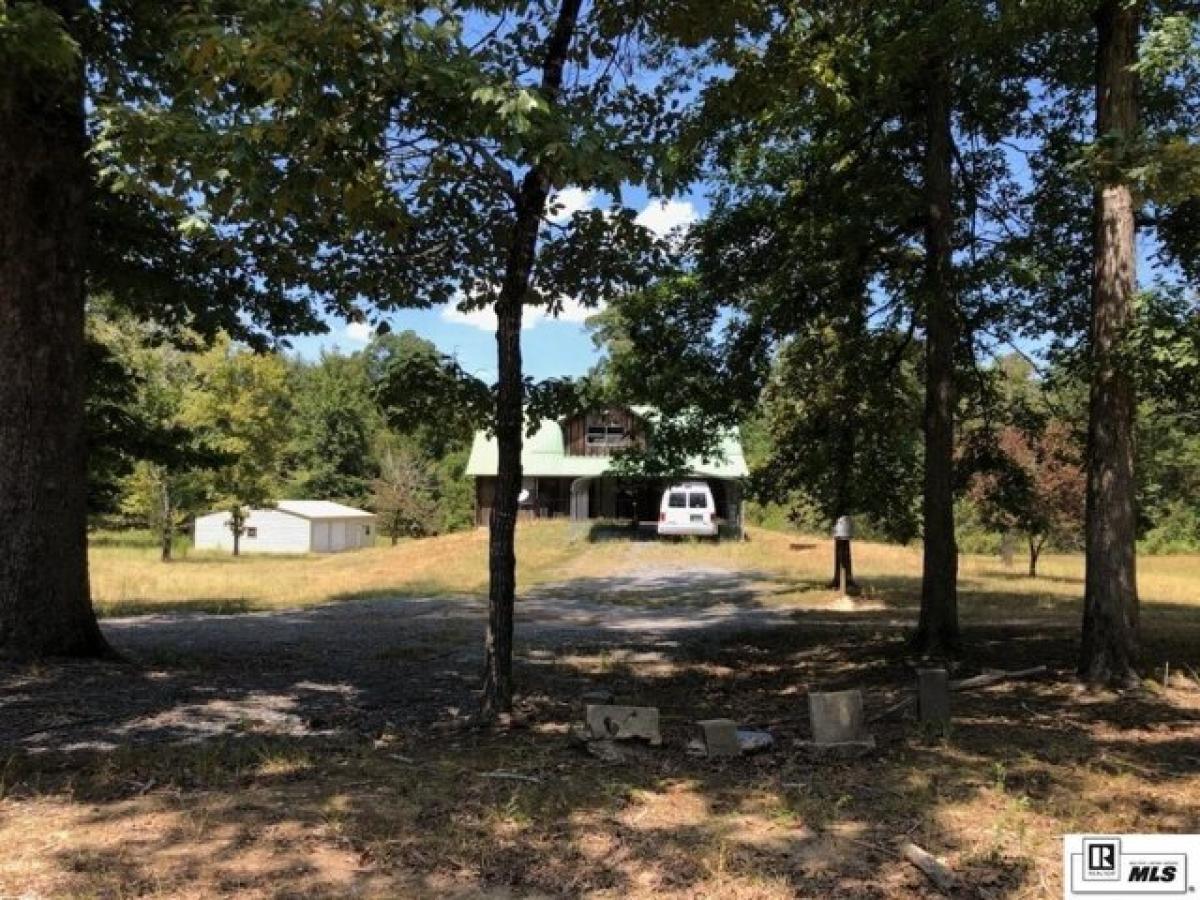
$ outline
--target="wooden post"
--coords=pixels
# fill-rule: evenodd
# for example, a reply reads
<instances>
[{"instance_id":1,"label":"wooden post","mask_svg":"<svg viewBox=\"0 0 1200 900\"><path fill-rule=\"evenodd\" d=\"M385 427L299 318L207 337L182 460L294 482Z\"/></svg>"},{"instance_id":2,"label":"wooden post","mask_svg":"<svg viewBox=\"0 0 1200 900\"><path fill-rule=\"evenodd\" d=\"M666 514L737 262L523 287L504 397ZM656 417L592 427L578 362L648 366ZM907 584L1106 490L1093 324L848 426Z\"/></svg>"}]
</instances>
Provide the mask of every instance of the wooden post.
<instances>
[{"instance_id":1,"label":"wooden post","mask_svg":"<svg viewBox=\"0 0 1200 900\"><path fill-rule=\"evenodd\" d=\"M931 731L948 732L950 724L950 688L947 670L938 668L918 669L919 712L922 728Z\"/></svg>"}]
</instances>

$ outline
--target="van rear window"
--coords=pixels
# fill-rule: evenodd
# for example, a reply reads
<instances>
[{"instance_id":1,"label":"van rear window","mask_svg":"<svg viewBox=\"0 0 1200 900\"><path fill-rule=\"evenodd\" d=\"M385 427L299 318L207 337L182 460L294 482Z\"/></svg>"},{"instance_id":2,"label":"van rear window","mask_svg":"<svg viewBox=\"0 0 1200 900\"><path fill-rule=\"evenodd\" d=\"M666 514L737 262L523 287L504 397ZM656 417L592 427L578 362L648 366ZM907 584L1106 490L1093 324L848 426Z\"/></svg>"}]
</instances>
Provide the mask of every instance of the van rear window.
<instances>
[{"instance_id":1,"label":"van rear window","mask_svg":"<svg viewBox=\"0 0 1200 900\"><path fill-rule=\"evenodd\" d=\"M689 507L695 509L705 509L708 505L707 495L702 493L691 493L689 496Z\"/></svg>"},{"instance_id":2,"label":"van rear window","mask_svg":"<svg viewBox=\"0 0 1200 900\"><path fill-rule=\"evenodd\" d=\"M670 508L686 508L686 495L683 493L677 493L673 492L669 494L668 504Z\"/></svg>"}]
</instances>

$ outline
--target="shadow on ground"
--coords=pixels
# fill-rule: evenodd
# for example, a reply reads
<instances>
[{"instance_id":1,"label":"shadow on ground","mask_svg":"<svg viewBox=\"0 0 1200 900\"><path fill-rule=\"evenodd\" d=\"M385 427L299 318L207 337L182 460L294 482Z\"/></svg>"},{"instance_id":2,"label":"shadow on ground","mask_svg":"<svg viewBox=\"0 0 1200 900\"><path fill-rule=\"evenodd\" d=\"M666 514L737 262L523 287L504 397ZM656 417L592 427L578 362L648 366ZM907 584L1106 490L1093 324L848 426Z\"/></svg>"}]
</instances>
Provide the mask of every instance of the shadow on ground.
<instances>
[{"instance_id":1,"label":"shadow on ground","mask_svg":"<svg viewBox=\"0 0 1200 900\"><path fill-rule=\"evenodd\" d=\"M460 715L474 703L485 610L474 600L380 600L269 614L156 616L107 621L105 631L132 663L1 668L0 737L8 753L0 775L0 836L11 848L0 889L42 887L48 895L103 894L273 896L695 896L892 898L938 896L895 852L901 836L947 858L963 880L962 897L1011 898L1056 894L1062 831L1200 831L1200 689L1128 696L1079 694L1070 680L1076 650L1071 620L1011 625L966 624L970 670L1048 665L1050 676L956 696L950 738L928 743L911 720L893 715L874 724L879 751L857 761L821 764L806 757L794 742L808 736L805 694L813 689L863 688L871 716L893 705L913 683L904 606L861 612L776 604L770 592L796 589L752 574L713 570L580 580L528 592L518 609L519 722L503 733L473 731ZM631 753L623 766L609 767L567 745L565 730L582 716L581 694L597 689L662 710L666 745ZM684 751L693 720L720 715L772 730L775 749L728 763L695 759ZM1146 611L1147 658L1196 665L1200 622L1158 605Z\"/></svg>"}]
</instances>

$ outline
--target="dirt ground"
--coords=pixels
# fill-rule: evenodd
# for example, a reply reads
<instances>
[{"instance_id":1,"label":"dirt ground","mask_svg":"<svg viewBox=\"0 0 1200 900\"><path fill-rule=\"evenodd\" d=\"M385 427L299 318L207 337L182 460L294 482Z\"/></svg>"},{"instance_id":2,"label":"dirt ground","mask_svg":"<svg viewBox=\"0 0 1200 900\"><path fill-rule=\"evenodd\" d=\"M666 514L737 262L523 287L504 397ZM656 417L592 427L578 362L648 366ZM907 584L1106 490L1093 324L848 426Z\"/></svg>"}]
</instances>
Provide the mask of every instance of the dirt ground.
<instances>
[{"instance_id":1,"label":"dirt ground","mask_svg":"<svg viewBox=\"0 0 1200 900\"><path fill-rule=\"evenodd\" d=\"M959 897L1048 897L1060 895L1060 835L1072 831L1200 831L1200 689L1183 664L1197 662L1197 628L1159 627L1147 612L1148 657L1175 664L1176 678L1134 696L1079 693L1071 678L1076 622L972 622L967 629L970 665L957 674L1047 664L1048 676L956 695L950 736L926 737L904 713L873 724L878 750L856 761L816 762L799 749L808 732L806 693L813 689L863 688L869 715L901 699L914 681L904 642L910 613L880 606L779 604L772 576L756 571L641 563L633 546L620 574L544 584L524 594L518 608L519 715L505 730L481 733L471 726L486 610L478 599L379 599L244 615L181 614L109 619L102 626L127 663L0 668L0 897L405 896L935 897L939 894L895 852L898 839L910 839L943 858L960 876ZM637 749L621 765L608 765L568 745L566 730L582 716L582 693L602 687L624 702L659 706L664 718L665 747ZM731 761L698 760L684 751L694 720L723 715L772 730L774 749Z\"/></svg>"}]
</instances>

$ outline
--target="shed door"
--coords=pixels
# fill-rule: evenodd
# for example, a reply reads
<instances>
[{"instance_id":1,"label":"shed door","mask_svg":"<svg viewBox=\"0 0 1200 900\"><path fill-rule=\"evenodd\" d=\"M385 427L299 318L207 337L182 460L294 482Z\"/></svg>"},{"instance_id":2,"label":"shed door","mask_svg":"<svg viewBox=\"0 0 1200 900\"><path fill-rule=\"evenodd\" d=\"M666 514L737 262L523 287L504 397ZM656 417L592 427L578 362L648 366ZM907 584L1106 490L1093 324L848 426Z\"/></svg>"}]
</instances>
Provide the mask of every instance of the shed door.
<instances>
[{"instance_id":1,"label":"shed door","mask_svg":"<svg viewBox=\"0 0 1200 900\"><path fill-rule=\"evenodd\" d=\"M330 526L328 522L315 522L312 527L313 541L313 545L311 549L316 552L327 552L330 548Z\"/></svg>"},{"instance_id":2,"label":"shed door","mask_svg":"<svg viewBox=\"0 0 1200 900\"><path fill-rule=\"evenodd\" d=\"M347 545L347 524L341 521L331 523L331 538L330 549L334 551L340 551L346 549Z\"/></svg>"}]
</instances>

